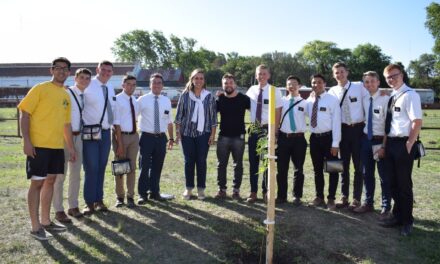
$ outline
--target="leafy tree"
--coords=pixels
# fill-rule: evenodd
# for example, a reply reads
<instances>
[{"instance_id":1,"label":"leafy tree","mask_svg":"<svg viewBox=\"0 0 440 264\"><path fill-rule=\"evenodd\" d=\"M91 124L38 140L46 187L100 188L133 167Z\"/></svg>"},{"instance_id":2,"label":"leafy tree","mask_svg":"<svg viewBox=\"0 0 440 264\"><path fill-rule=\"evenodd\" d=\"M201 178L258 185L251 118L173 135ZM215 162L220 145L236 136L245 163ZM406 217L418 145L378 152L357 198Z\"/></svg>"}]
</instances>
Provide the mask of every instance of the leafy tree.
<instances>
[{"instance_id":1,"label":"leafy tree","mask_svg":"<svg viewBox=\"0 0 440 264\"><path fill-rule=\"evenodd\" d=\"M361 80L364 72L369 71L376 71L381 78L381 85L386 85L386 83L382 73L384 68L390 63L390 56L383 54L380 47L369 43L361 44L356 47L352 50L352 54L348 63L350 70L350 79L355 80Z\"/></svg>"}]
</instances>

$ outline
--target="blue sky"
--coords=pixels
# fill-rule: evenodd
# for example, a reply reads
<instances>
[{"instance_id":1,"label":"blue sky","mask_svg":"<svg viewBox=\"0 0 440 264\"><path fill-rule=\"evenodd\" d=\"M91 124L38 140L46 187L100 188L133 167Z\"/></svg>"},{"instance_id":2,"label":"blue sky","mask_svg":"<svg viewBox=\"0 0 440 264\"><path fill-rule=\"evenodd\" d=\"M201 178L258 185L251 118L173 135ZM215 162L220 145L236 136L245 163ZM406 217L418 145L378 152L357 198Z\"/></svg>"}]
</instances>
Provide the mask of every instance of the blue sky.
<instances>
[{"instance_id":1,"label":"blue sky","mask_svg":"<svg viewBox=\"0 0 440 264\"><path fill-rule=\"evenodd\" d=\"M2 14L0 18L0 33L2 37L0 44L0 62L48 62L58 56L64 56L75 62L88 62L114 58L110 49L115 39L122 34L134 29L159 30L166 35L174 34L180 37L190 37L198 40L198 45L217 52L227 53L235 51L242 55L260 55L265 52L280 51L295 53L308 42L314 40L333 41L341 48L353 48L360 44L368 42L380 46L385 54L392 56L392 61L401 61L406 65L423 53L430 53L435 42L424 25L426 18L425 7L433 1L419 0L402 1L394 0L371 0L367 1L353 0L310 0L306 1L292 0L256 1L244 0L205 1L199 0L165 0L155 1L127 0L123 1L109 0L87 0L63 1L41 0L37 1L13 0L1 0L0 7Z\"/></svg>"}]
</instances>

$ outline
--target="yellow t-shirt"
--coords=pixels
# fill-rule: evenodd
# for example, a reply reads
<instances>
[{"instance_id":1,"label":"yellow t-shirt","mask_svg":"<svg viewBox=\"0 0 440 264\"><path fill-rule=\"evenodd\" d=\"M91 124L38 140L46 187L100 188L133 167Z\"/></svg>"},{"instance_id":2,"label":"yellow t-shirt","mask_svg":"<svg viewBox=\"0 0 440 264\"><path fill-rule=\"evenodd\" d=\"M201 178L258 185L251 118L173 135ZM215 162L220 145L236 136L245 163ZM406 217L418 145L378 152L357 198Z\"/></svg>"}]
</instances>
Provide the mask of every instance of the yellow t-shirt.
<instances>
[{"instance_id":1,"label":"yellow t-shirt","mask_svg":"<svg viewBox=\"0 0 440 264\"><path fill-rule=\"evenodd\" d=\"M30 114L30 140L34 147L58 149L64 149L64 125L71 122L71 107L70 98L65 89L56 85L49 81L38 84L32 88L18 106L19 109Z\"/></svg>"}]
</instances>

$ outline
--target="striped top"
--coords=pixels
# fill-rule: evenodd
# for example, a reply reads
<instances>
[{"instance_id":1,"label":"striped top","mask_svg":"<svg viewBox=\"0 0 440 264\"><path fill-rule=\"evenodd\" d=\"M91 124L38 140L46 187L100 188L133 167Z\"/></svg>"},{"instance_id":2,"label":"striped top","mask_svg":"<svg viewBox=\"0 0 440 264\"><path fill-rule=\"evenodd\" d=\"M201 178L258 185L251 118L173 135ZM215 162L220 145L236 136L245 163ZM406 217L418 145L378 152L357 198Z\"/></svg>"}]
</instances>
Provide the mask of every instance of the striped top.
<instances>
[{"instance_id":1,"label":"striped top","mask_svg":"<svg viewBox=\"0 0 440 264\"><path fill-rule=\"evenodd\" d=\"M197 123L191 122L194 111L195 106L195 102L190 99L188 92L184 92L180 97L177 107L177 111L175 119L175 124L180 124L180 132L182 136L196 137L201 135L204 133L211 133L211 128L217 126L217 121L216 102L214 96L211 94L207 95L203 101L205 119L204 130L205 131L201 132L197 131Z\"/></svg>"}]
</instances>

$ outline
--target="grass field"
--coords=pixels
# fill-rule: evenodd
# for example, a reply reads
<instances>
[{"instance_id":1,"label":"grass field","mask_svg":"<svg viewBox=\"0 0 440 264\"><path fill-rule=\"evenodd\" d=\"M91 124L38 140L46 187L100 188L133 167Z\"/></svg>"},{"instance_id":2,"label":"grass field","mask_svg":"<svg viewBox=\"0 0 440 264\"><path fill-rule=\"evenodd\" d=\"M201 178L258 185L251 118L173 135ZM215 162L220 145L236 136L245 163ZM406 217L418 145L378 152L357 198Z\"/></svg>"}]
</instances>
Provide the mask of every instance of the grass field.
<instances>
[{"instance_id":1,"label":"grass field","mask_svg":"<svg viewBox=\"0 0 440 264\"><path fill-rule=\"evenodd\" d=\"M176 194L176 199L168 202L153 202L131 209L114 207L114 183L108 165L105 181L105 201L110 207L110 212L96 214L89 218L85 218L68 226L68 231L58 234L48 242L39 242L29 237L30 223L28 216L26 198L28 182L25 178L24 163L20 138L0 137L0 208L1 212L0 243L0 263L222 263L264 263L265 229L266 205L261 201L251 205L241 201L212 199L217 190L215 145L210 148L208 159L207 192L208 198L204 201L193 200L185 202L180 195L184 189L183 156L179 146L168 152L161 180L161 192ZM344 210L332 212L303 205L295 208L291 203L277 206L276 215L274 258L276 263L440 263L440 150L428 150L428 155L423 159L421 168L414 167L413 175L415 202L414 208L415 224L412 236L405 238L400 237L397 229L384 229L377 225L378 212L364 215L357 215ZM304 201L311 201L314 197L314 183L310 156L306 155ZM438 148L440 144L440 130L422 130L422 139L426 147ZM425 126L440 127L440 111L425 111ZM0 122L0 135L16 135L16 123L12 121ZM247 195L249 188L248 159L245 153L244 160L245 170L241 195ZM0 109L0 118L15 117L15 109ZM376 191L375 204L379 204L379 186ZM81 192L79 204L84 205ZM289 178L289 192L293 179ZM227 174L233 175L230 167ZM230 175L228 180L229 186L232 181Z\"/></svg>"}]
</instances>

